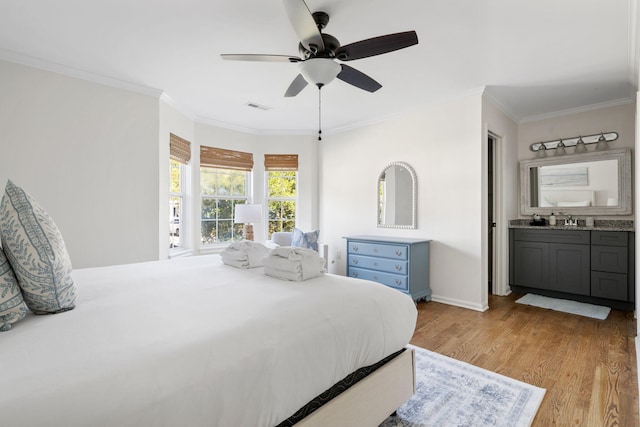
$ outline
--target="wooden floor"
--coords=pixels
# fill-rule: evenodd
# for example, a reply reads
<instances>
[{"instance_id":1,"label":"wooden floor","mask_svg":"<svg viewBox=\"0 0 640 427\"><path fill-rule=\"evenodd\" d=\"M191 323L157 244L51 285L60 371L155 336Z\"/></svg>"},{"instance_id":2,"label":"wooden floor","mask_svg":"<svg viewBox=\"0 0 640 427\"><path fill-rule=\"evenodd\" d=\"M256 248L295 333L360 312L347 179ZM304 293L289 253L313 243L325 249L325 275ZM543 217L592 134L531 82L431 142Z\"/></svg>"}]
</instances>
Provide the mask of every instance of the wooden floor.
<instances>
[{"instance_id":1,"label":"wooden floor","mask_svg":"<svg viewBox=\"0 0 640 427\"><path fill-rule=\"evenodd\" d=\"M637 371L635 347L636 323L632 313L613 310L604 321L518 304L514 301L522 295L512 295L505 297L489 296L490 309L483 313L433 302L419 302L417 328L411 343L447 356L547 389L545 397L533 423L533 427L562 426L611 426L630 427L639 426Z\"/></svg>"}]
</instances>

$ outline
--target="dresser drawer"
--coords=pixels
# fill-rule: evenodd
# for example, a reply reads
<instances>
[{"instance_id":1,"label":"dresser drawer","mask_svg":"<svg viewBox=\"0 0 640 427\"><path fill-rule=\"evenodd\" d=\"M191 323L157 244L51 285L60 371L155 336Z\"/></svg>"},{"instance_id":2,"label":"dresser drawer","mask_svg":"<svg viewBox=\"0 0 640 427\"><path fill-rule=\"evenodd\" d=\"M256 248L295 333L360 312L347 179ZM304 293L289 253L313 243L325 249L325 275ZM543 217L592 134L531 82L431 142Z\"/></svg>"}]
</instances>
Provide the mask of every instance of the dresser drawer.
<instances>
[{"instance_id":1,"label":"dresser drawer","mask_svg":"<svg viewBox=\"0 0 640 427\"><path fill-rule=\"evenodd\" d=\"M407 274L407 266L408 262L403 260L398 260L383 258L379 258L350 254L349 257L349 265L352 267L357 267L405 275Z\"/></svg>"},{"instance_id":2,"label":"dresser drawer","mask_svg":"<svg viewBox=\"0 0 640 427\"><path fill-rule=\"evenodd\" d=\"M369 243L354 241L350 241L348 244L348 251L350 254L367 255L378 257L407 260L408 256L408 247L404 245Z\"/></svg>"},{"instance_id":3,"label":"dresser drawer","mask_svg":"<svg viewBox=\"0 0 640 427\"><path fill-rule=\"evenodd\" d=\"M557 243L580 244L590 244L590 232L582 230L562 230L514 229L514 240L519 241Z\"/></svg>"},{"instance_id":4,"label":"dresser drawer","mask_svg":"<svg viewBox=\"0 0 640 427\"><path fill-rule=\"evenodd\" d=\"M628 291L628 279L626 274L592 271L591 274L591 296L624 301L629 300Z\"/></svg>"},{"instance_id":5,"label":"dresser drawer","mask_svg":"<svg viewBox=\"0 0 640 427\"><path fill-rule=\"evenodd\" d=\"M351 267L350 265L349 270L349 276L351 277L374 281L399 290L408 291L408 287L407 276L370 270Z\"/></svg>"},{"instance_id":6,"label":"dresser drawer","mask_svg":"<svg viewBox=\"0 0 640 427\"><path fill-rule=\"evenodd\" d=\"M626 247L628 244L628 238L629 234L626 232L597 231L596 231L592 231L591 236L592 245L622 246Z\"/></svg>"}]
</instances>

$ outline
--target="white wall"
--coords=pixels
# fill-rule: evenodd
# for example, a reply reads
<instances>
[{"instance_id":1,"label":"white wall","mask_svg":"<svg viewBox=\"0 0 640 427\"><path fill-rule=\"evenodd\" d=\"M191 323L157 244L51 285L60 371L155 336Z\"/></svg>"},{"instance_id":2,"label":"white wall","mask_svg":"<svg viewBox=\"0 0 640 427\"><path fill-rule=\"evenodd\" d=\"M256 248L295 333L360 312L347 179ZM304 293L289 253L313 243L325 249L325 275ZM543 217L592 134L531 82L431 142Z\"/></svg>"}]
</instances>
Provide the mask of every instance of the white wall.
<instances>
[{"instance_id":1,"label":"white wall","mask_svg":"<svg viewBox=\"0 0 640 427\"><path fill-rule=\"evenodd\" d=\"M24 188L48 211L59 227L67 245L74 268L87 267L152 260L158 258L158 175L158 98L139 94L0 60L0 184L3 189L8 177Z\"/></svg>"},{"instance_id":2,"label":"white wall","mask_svg":"<svg viewBox=\"0 0 640 427\"><path fill-rule=\"evenodd\" d=\"M400 236L432 239L430 263L430 280L434 300L480 310L486 309L482 292L482 182L483 140L481 119L482 93L478 93L435 107L427 108L384 122L363 128L323 137L320 147L321 158L320 189L320 223L323 242L329 244L330 272L346 274L344 236L355 235ZM381 171L392 161L406 161L416 170L418 185L418 229L412 230L377 228L376 213L377 199L377 179ZM341 260L336 257L340 250Z\"/></svg>"}]
</instances>

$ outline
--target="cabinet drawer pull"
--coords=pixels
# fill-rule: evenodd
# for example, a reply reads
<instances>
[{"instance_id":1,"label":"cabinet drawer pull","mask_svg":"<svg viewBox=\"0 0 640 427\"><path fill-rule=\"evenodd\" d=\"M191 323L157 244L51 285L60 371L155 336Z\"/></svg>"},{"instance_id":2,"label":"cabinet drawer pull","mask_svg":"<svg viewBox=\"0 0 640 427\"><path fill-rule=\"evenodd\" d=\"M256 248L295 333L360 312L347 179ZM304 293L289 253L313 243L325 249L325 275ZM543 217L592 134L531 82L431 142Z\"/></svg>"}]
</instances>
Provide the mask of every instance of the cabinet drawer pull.
<instances>
[{"instance_id":1,"label":"cabinet drawer pull","mask_svg":"<svg viewBox=\"0 0 640 427\"><path fill-rule=\"evenodd\" d=\"M378 267L379 264L376 262L374 262L374 266L377 267Z\"/></svg>"},{"instance_id":2,"label":"cabinet drawer pull","mask_svg":"<svg viewBox=\"0 0 640 427\"><path fill-rule=\"evenodd\" d=\"M396 249L395 254L399 257L403 256L403 251L401 250L397 250Z\"/></svg>"},{"instance_id":3,"label":"cabinet drawer pull","mask_svg":"<svg viewBox=\"0 0 640 427\"><path fill-rule=\"evenodd\" d=\"M378 253L379 249L377 247L373 249L374 254L375 253Z\"/></svg>"},{"instance_id":4,"label":"cabinet drawer pull","mask_svg":"<svg viewBox=\"0 0 640 427\"><path fill-rule=\"evenodd\" d=\"M353 245L355 246L352 246L352 250L355 252L358 252L359 249L357 245Z\"/></svg>"},{"instance_id":5,"label":"cabinet drawer pull","mask_svg":"<svg viewBox=\"0 0 640 427\"><path fill-rule=\"evenodd\" d=\"M403 282L399 279L395 279L395 283L398 285L401 285L402 283Z\"/></svg>"},{"instance_id":6,"label":"cabinet drawer pull","mask_svg":"<svg viewBox=\"0 0 640 427\"><path fill-rule=\"evenodd\" d=\"M357 278L358 277L358 273L356 272L352 272L351 275L351 277Z\"/></svg>"},{"instance_id":7,"label":"cabinet drawer pull","mask_svg":"<svg viewBox=\"0 0 640 427\"><path fill-rule=\"evenodd\" d=\"M402 271L403 267L402 269L402 265L397 264L396 266L395 264L395 269L398 271Z\"/></svg>"},{"instance_id":8,"label":"cabinet drawer pull","mask_svg":"<svg viewBox=\"0 0 640 427\"><path fill-rule=\"evenodd\" d=\"M352 259L352 264L358 265L356 264L358 264L358 260L356 259Z\"/></svg>"}]
</instances>

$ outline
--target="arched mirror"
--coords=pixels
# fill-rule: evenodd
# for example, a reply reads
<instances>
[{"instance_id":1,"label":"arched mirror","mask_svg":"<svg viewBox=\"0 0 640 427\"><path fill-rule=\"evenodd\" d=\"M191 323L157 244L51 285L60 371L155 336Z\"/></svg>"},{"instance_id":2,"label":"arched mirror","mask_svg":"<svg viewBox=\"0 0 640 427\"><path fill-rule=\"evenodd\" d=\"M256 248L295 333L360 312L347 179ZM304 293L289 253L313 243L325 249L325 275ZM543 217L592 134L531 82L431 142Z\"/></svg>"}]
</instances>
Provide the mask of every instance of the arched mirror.
<instances>
[{"instance_id":1,"label":"arched mirror","mask_svg":"<svg viewBox=\"0 0 640 427\"><path fill-rule=\"evenodd\" d=\"M416 175L411 166L403 162L393 162L384 168L380 174L378 180L378 227L413 229L417 228L417 203L416 199L417 189L417 180Z\"/></svg>"}]
</instances>

